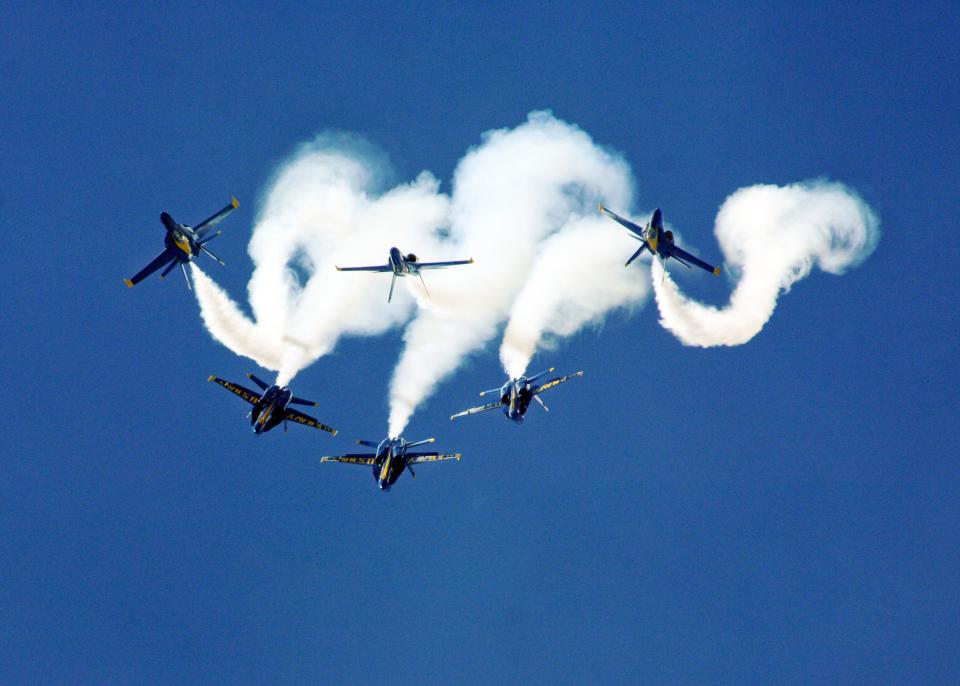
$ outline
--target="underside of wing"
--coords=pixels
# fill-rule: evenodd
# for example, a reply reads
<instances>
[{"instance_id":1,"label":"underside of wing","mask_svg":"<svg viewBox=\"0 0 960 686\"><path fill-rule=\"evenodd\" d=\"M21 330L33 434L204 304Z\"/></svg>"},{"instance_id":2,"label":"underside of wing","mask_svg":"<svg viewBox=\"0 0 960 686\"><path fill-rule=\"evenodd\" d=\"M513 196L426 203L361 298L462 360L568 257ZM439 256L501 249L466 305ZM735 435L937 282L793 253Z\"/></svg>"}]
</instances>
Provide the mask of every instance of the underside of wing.
<instances>
[{"instance_id":1,"label":"underside of wing","mask_svg":"<svg viewBox=\"0 0 960 686\"><path fill-rule=\"evenodd\" d=\"M600 212L611 218L622 226L638 236L642 238L644 233L644 229L638 225L615 213L606 208L602 205L599 205Z\"/></svg>"},{"instance_id":2,"label":"underside of wing","mask_svg":"<svg viewBox=\"0 0 960 686\"><path fill-rule=\"evenodd\" d=\"M709 264L697 257L674 245L671 252L671 256L682 262L689 262L715 275L720 275L720 268Z\"/></svg>"},{"instance_id":3,"label":"underside of wing","mask_svg":"<svg viewBox=\"0 0 960 686\"><path fill-rule=\"evenodd\" d=\"M367 465L371 465L375 464L376 456L367 454L346 454L348 455L336 456L325 456L321 458L321 462L338 462L352 464Z\"/></svg>"},{"instance_id":4,"label":"underside of wing","mask_svg":"<svg viewBox=\"0 0 960 686\"><path fill-rule=\"evenodd\" d=\"M345 271L349 272L352 271L375 272L383 273L386 272L392 272L393 268L389 265L380 265L378 266L370 266L348 267L342 267L336 266L337 271Z\"/></svg>"},{"instance_id":5,"label":"underside of wing","mask_svg":"<svg viewBox=\"0 0 960 686\"><path fill-rule=\"evenodd\" d=\"M167 248L156 257L145 267L131 278L123 280L128 287L132 287L165 265L177 259L176 253L172 250Z\"/></svg>"},{"instance_id":6,"label":"underside of wing","mask_svg":"<svg viewBox=\"0 0 960 686\"><path fill-rule=\"evenodd\" d=\"M337 434L337 430L330 427L309 416L291 408L286 408L285 413L286 419L321 430L326 431L335 436Z\"/></svg>"},{"instance_id":7,"label":"underside of wing","mask_svg":"<svg viewBox=\"0 0 960 686\"><path fill-rule=\"evenodd\" d=\"M232 198L230 203L216 213L193 228L197 235L198 239L205 237L213 227L219 223L230 213L240 205L236 198Z\"/></svg>"},{"instance_id":8,"label":"underside of wing","mask_svg":"<svg viewBox=\"0 0 960 686\"><path fill-rule=\"evenodd\" d=\"M439 262L435 262L417 263L416 265L420 270L427 269L436 269L469 264L473 264L474 260L472 259L466 260Z\"/></svg>"},{"instance_id":9,"label":"underside of wing","mask_svg":"<svg viewBox=\"0 0 960 686\"><path fill-rule=\"evenodd\" d=\"M453 459L460 460L462 456L461 454L442 454L434 452L430 452L426 453L406 453L406 460L407 464L419 464L429 462L447 460Z\"/></svg>"},{"instance_id":10,"label":"underside of wing","mask_svg":"<svg viewBox=\"0 0 960 686\"><path fill-rule=\"evenodd\" d=\"M456 418L482 412L494 409L500 408L502 404L500 400L481 406L474 407L450 416L451 421Z\"/></svg>"},{"instance_id":11,"label":"underside of wing","mask_svg":"<svg viewBox=\"0 0 960 686\"><path fill-rule=\"evenodd\" d=\"M552 388L566 381L574 378L583 376L583 371L578 371L578 372L553 379L545 383L534 390L532 394L536 395Z\"/></svg>"},{"instance_id":12,"label":"underside of wing","mask_svg":"<svg viewBox=\"0 0 960 686\"><path fill-rule=\"evenodd\" d=\"M247 388L216 376L210 376L207 381L213 381L238 396L252 405L254 405L260 400L260 395Z\"/></svg>"}]
</instances>

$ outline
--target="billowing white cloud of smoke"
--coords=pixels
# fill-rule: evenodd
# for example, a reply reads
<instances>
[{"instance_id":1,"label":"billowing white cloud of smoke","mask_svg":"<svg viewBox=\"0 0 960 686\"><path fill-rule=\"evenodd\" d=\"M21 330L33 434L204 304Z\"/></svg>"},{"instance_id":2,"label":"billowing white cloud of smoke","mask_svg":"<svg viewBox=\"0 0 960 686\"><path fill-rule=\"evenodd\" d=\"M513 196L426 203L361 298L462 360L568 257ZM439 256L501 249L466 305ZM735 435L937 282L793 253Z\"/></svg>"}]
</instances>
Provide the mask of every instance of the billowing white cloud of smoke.
<instances>
[{"instance_id":1,"label":"billowing white cloud of smoke","mask_svg":"<svg viewBox=\"0 0 960 686\"><path fill-rule=\"evenodd\" d=\"M595 217L597 200L604 199L626 206L630 203L631 173L623 160L597 146L583 130L538 111L516 129L488 132L481 145L467 153L455 172L449 235L459 246L459 257L473 257L477 264L428 275L431 299L420 298L421 308L404 333L405 346L391 382L389 435L400 435L416 407L431 394L437 383L457 368L466 355L487 343L506 319L517 296L526 287L544 250L551 256L551 264L559 266L576 259L584 240L574 236L584 229L584 216ZM592 247L598 255L609 249L620 260L627 246L615 232L597 231ZM558 316L536 313L546 322L543 326L558 335L573 328ZM570 309L580 308L580 319L595 318L602 308L582 303L591 296L584 295ZM561 296L556 300L561 307L572 301ZM540 282L546 285L547 275L538 270ZM569 238L561 239L568 229L574 232ZM556 243L543 242L555 234ZM617 301L619 296L602 296ZM535 309L532 302L524 309Z\"/></svg>"},{"instance_id":2,"label":"billowing white cloud of smoke","mask_svg":"<svg viewBox=\"0 0 960 686\"><path fill-rule=\"evenodd\" d=\"M624 269L624 256L635 250L636 243L607 219L599 217L584 217L572 222L545 242L526 283L514 302L500 349L500 358L506 372L512 378L525 374L530 360L538 347L552 338L571 336L587 324L600 322L609 311L620 307L641 305L649 295L649 269L645 263L638 262ZM610 199L619 206L629 206L624 200ZM609 235L616 232L621 239L620 245Z\"/></svg>"},{"instance_id":3,"label":"billowing white cloud of smoke","mask_svg":"<svg viewBox=\"0 0 960 686\"><path fill-rule=\"evenodd\" d=\"M743 344L759 333L773 313L780 293L788 291L793 284L807 276L814 265L835 275L865 259L872 251L879 236L879 221L870 207L851 190L838 183L816 181L785 186L761 185L741 189L727 199L718 213L715 230L728 269L739 278L727 306L719 309L692 301L682 294L673 280L655 263L653 273L653 284L662 324L685 344L704 347Z\"/></svg>"},{"instance_id":4,"label":"billowing white cloud of smoke","mask_svg":"<svg viewBox=\"0 0 960 686\"><path fill-rule=\"evenodd\" d=\"M277 383L287 384L300 369L332 350L342 335L376 335L409 319L413 301L398 288L390 305L386 302L389 285L389 275L336 272L334 265L385 265L390 245L435 245L435 230L445 222L449 200L438 192L438 182L426 172L412 182L375 196L383 169L377 155L354 138L326 135L303 147L280 170L267 193L248 248L255 267L247 289L254 319L250 319L207 277L198 278L196 292L204 322L212 335L231 350L279 373Z\"/></svg>"}]
</instances>

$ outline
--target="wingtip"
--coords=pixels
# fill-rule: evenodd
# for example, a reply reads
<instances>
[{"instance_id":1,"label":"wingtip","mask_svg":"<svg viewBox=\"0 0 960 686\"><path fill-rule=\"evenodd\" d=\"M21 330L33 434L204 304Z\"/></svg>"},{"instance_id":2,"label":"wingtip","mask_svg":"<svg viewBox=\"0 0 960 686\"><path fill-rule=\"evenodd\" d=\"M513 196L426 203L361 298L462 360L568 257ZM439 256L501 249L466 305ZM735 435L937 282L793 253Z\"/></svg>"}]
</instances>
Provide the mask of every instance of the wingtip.
<instances>
[{"instance_id":1,"label":"wingtip","mask_svg":"<svg viewBox=\"0 0 960 686\"><path fill-rule=\"evenodd\" d=\"M426 442L430 443L434 443L436 440L436 438L432 437Z\"/></svg>"},{"instance_id":2,"label":"wingtip","mask_svg":"<svg viewBox=\"0 0 960 686\"><path fill-rule=\"evenodd\" d=\"M472 264L475 262L473 258L472 257L469 259L469 263Z\"/></svg>"},{"instance_id":3,"label":"wingtip","mask_svg":"<svg viewBox=\"0 0 960 686\"><path fill-rule=\"evenodd\" d=\"M342 271L342 270L339 266L335 265L335 269L338 271Z\"/></svg>"},{"instance_id":4,"label":"wingtip","mask_svg":"<svg viewBox=\"0 0 960 686\"><path fill-rule=\"evenodd\" d=\"M548 373L552 373L555 369L554 367L550 367L548 370Z\"/></svg>"},{"instance_id":5,"label":"wingtip","mask_svg":"<svg viewBox=\"0 0 960 686\"><path fill-rule=\"evenodd\" d=\"M461 459L462 455L463 454L458 453L456 454L455 455L455 459L459 461Z\"/></svg>"},{"instance_id":6,"label":"wingtip","mask_svg":"<svg viewBox=\"0 0 960 686\"><path fill-rule=\"evenodd\" d=\"M216 379L215 375L211 375L209 376L208 377L208 382L211 382L215 380Z\"/></svg>"},{"instance_id":7,"label":"wingtip","mask_svg":"<svg viewBox=\"0 0 960 686\"><path fill-rule=\"evenodd\" d=\"M338 434L338 430L334 429L331 429L331 432L332 436L336 436Z\"/></svg>"},{"instance_id":8,"label":"wingtip","mask_svg":"<svg viewBox=\"0 0 960 686\"><path fill-rule=\"evenodd\" d=\"M252 379L253 375L252 373L247 373L246 376L248 379Z\"/></svg>"},{"instance_id":9,"label":"wingtip","mask_svg":"<svg viewBox=\"0 0 960 686\"><path fill-rule=\"evenodd\" d=\"M130 279L126 278L123 279L123 280L125 284L128 288L132 288L135 284Z\"/></svg>"},{"instance_id":10,"label":"wingtip","mask_svg":"<svg viewBox=\"0 0 960 686\"><path fill-rule=\"evenodd\" d=\"M721 271L720 267L715 267L713 270L713 274L717 276L719 276Z\"/></svg>"},{"instance_id":11,"label":"wingtip","mask_svg":"<svg viewBox=\"0 0 960 686\"><path fill-rule=\"evenodd\" d=\"M232 197L231 203L233 208L237 208L239 206L239 202L236 197Z\"/></svg>"},{"instance_id":12,"label":"wingtip","mask_svg":"<svg viewBox=\"0 0 960 686\"><path fill-rule=\"evenodd\" d=\"M603 202L598 202L597 206L598 210L598 212L602 214L604 212L605 208L602 203Z\"/></svg>"}]
</instances>

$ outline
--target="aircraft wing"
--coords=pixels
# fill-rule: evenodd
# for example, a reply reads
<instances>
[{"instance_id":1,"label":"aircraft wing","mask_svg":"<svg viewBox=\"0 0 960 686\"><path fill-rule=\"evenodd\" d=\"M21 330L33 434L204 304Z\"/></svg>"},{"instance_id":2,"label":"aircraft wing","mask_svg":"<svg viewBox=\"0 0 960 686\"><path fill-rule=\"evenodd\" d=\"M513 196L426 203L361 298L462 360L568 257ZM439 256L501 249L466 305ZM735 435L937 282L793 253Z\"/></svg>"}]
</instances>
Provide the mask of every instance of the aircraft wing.
<instances>
[{"instance_id":1,"label":"aircraft wing","mask_svg":"<svg viewBox=\"0 0 960 686\"><path fill-rule=\"evenodd\" d=\"M145 267L130 279L125 279L124 282L128 287L132 287L156 271L161 267L169 263L173 260L177 259L176 253L172 250L167 248L156 257Z\"/></svg>"},{"instance_id":2,"label":"aircraft wing","mask_svg":"<svg viewBox=\"0 0 960 686\"><path fill-rule=\"evenodd\" d=\"M348 267L343 268L336 266L337 271L354 271L377 272L393 272L393 267L386 263L386 265L372 266Z\"/></svg>"},{"instance_id":3,"label":"aircraft wing","mask_svg":"<svg viewBox=\"0 0 960 686\"><path fill-rule=\"evenodd\" d=\"M214 376L210 376L207 381L213 381L238 396L252 405L255 405L260 399L260 395L247 388L221 378Z\"/></svg>"},{"instance_id":4,"label":"aircraft wing","mask_svg":"<svg viewBox=\"0 0 960 686\"><path fill-rule=\"evenodd\" d=\"M574 378L583 376L583 371L579 371L575 373L555 378L545 383L538 387L533 391L533 395L536 395L552 388L566 381Z\"/></svg>"},{"instance_id":5,"label":"aircraft wing","mask_svg":"<svg viewBox=\"0 0 960 686\"><path fill-rule=\"evenodd\" d=\"M456 418L486 411L499 408L503 405L499 399L498 401L490 403L486 405L474 407L464 411L451 415L450 419L452 420Z\"/></svg>"},{"instance_id":6,"label":"aircraft wing","mask_svg":"<svg viewBox=\"0 0 960 686\"><path fill-rule=\"evenodd\" d=\"M439 262L413 263L421 270L426 269L436 269L460 265L471 264L475 261L472 259L466 260Z\"/></svg>"},{"instance_id":7,"label":"aircraft wing","mask_svg":"<svg viewBox=\"0 0 960 686\"><path fill-rule=\"evenodd\" d=\"M442 454L435 452L408 452L405 456L407 464L419 464L427 462L438 461L453 459L460 460L462 456L461 454Z\"/></svg>"},{"instance_id":8,"label":"aircraft wing","mask_svg":"<svg viewBox=\"0 0 960 686\"><path fill-rule=\"evenodd\" d=\"M720 268L712 266L699 258L674 245L672 248L671 255L683 262L690 262L707 271L715 275L720 275Z\"/></svg>"},{"instance_id":9,"label":"aircraft wing","mask_svg":"<svg viewBox=\"0 0 960 686\"><path fill-rule=\"evenodd\" d=\"M605 214L612 219L636 235L643 241L644 229L640 226L620 216L606 208L602 204L598 206L601 213Z\"/></svg>"},{"instance_id":10,"label":"aircraft wing","mask_svg":"<svg viewBox=\"0 0 960 686\"><path fill-rule=\"evenodd\" d=\"M337 430L319 422L314 418L288 407L285 411L285 418L289 420L328 432L335 436L337 434Z\"/></svg>"},{"instance_id":11,"label":"aircraft wing","mask_svg":"<svg viewBox=\"0 0 960 686\"><path fill-rule=\"evenodd\" d=\"M325 456L321 458L321 462L337 462L353 464L367 465L371 465L375 464L376 455L366 454L346 454L348 455L336 456Z\"/></svg>"},{"instance_id":12,"label":"aircraft wing","mask_svg":"<svg viewBox=\"0 0 960 686\"><path fill-rule=\"evenodd\" d=\"M202 239L213 227L221 221L231 212L240 205L236 198L232 198L231 203L226 206L213 215L202 222L193 228L194 231L197 235L198 239Z\"/></svg>"}]
</instances>

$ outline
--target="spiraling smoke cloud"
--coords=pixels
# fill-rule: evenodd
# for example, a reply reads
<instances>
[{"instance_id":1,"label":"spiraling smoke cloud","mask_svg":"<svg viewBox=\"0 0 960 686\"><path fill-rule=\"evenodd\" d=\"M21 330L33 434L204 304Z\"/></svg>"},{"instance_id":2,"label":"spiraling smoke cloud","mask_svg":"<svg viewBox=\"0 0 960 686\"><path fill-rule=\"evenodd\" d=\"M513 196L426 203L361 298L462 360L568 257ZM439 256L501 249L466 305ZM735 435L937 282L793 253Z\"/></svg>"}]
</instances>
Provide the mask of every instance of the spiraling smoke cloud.
<instances>
[{"instance_id":1,"label":"spiraling smoke cloud","mask_svg":"<svg viewBox=\"0 0 960 686\"><path fill-rule=\"evenodd\" d=\"M432 298L424 301L404 335L405 346L391 382L389 434L401 434L414 410L463 359L495 336L500 325L509 317L515 300L519 303L515 338L526 337L522 342L511 343L510 370L525 368L542 331L562 336L602 313L605 308L643 297L646 290L638 273L624 276L622 267L612 272L604 268L621 258L630 241L617 233L603 231L596 218L596 203L601 198L628 207L631 193L631 175L625 161L597 146L584 131L542 112L531 114L527 122L514 129L487 132L483 144L469 152L456 169L451 209L450 236L461 245L462 257L474 257L477 263L469 270L447 271L442 280L430 273ZM593 272L579 284L580 293L568 284L556 287L556 280L581 276L586 269ZM433 280L443 284L443 295L433 294ZM609 264L604 254L618 255ZM519 317L529 317L529 323L519 321Z\"/></svg>"},{"instance_id":2,"label":"spiraling smoke cloud","mask_svg":"<svg viewBox=\"0 0 960 686\"><path fill-rule=\"evenodd\" d=\"M303 147L281 169L268 192L248 249L255 266L247 291L254 318L250 320L211 279L195 268L196 294L209 333L231 350L279 373L277 383L286 385L300 369L332 350L342 335L377 335L407 320L414 302L397 292L391 305L386 302L389 279L336 272L334 264L385 264L390 245L437 245L435 230L445 222L449 200L437 192L438 181L425 172L414 181L375 196L384 168L376 153L357 139L341 135L325 135Z\"/></svg>"},{"instance_id":3,"label":"spiraling smoke cloud","mask_svg":"<svg viewBox=\"0 0 960 686\"><path fill-rule=\"evenodd\" d=\"M255 268L247 288L252 318L194 264L193 277L202 317L212 336L234 352L278 372L277 383L287 384L299 370L331 351L344 335L377 335L405 323L404 348L391 380L389 434L400 435L415 410L470 353L483 347L504 327L499 356L509 377L523 375L537 348L602 320L612 309L640 307L648 297L651 271L643 260L624 270L622 262L637 246L622 229L595 213L597 200L627 211L632 205L630 168L620 157L596 145L585 132L544 112L534 112L520 127L492 131L458 163L451 198L439 192L439 182L425 171L412 182L383 191L386 166L381 155L357 138L327 134L302 147L278 172L264 198L248 249ZM817 182L784 187L756 186L730 195L717 217L716 233L728 267L739 278L728 307L720 310L688 300L654 261L653 283L663 325L689 345L736 345L751 339L771 316L779 293L808 274L814 264L835 274L870 254L878 234L876 216L855 194L839 184ZM338 273L333 265L385 265L390 246L417 253L422 262L474 257L476 264L424 274L429 296L415 278L400 279L391 305L386 302L390 275Z\"/></svg>"},{"instance_id":4,"label":"spiraling smoke cloud","mask_svg":"<svg viewBox=\"0 0 960 686\"><path fill-rule=\"evenodd\" d=\"M794 283L806 277L814 265L836 275L870 255L879 237L879 222L873 211L853 191L838 183L816 181L785 186L761 185L741 189L727 199L718 213L715 230L727 266L739 279L726 308L719 309L689 300L657 263L654 267L653 284L662 324L687 345L706 347L743 344L759 333L773 313L780 293L787 292Z\"/></svg>"}]
</instances>

